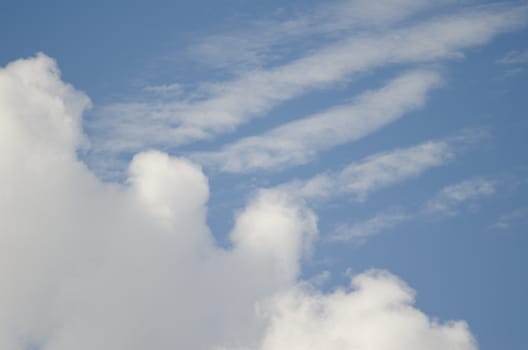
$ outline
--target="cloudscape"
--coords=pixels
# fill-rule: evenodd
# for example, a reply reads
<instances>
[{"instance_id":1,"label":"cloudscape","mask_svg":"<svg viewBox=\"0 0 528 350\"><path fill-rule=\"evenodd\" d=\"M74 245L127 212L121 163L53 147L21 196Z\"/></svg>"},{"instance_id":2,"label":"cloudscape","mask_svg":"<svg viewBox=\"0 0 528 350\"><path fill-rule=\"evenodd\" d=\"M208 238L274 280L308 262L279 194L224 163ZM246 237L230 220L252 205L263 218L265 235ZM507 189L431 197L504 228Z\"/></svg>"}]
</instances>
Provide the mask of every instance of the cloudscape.
<instances>
[{"instance_id":1,"label":"cloudscape","mask_svg":"<svg viewBox=\"0 0 528 350\"><path fill-rule=\"evenodd\" d=\"M0 59L0 350L127 350L162 349L217 350L428 350L526 349L525 325L527 283L525 275L528 219L527 119L528 3L520 2L388 0L376 1L353 0L246 3L238 1L174 2L63 4L8 4L0 17L1 39L7 43Z\"/></svg>"}]
</instances>

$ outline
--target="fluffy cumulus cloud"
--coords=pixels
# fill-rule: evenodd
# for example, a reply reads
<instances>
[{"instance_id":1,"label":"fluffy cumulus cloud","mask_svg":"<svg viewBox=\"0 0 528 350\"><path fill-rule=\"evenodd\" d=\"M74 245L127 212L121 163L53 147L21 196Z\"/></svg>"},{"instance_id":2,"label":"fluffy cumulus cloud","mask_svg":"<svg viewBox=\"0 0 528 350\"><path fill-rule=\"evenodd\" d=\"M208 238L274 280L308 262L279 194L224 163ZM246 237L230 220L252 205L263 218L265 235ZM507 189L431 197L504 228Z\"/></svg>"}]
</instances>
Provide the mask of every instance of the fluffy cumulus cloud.
<instances>
[{"instance_id":1,"label":"fluffy cumulus cloud","mask_svg":"<svg viewBox=\"0 0 528 350\"><path fill-rule=\"evenodd\" d=\"M301 350L322 349L331 350L352 349L373 350L392 349L396 350L421 349L439 350L452 349L476 349L475 343L469 333L465 322L452 322L442 325L431 320L411 305L414 299L414 292L393 275L380 271L368 271L353 278L351 282L352 290L338 290L328 295L296 288L277 298L274 305L274 311L268 331L259 350Z\"/></svg>"},{"instance_id":2,"label":"fluffy cumulus cloud","mask_svg":"<svg viewBox=\"0 0 528 350\"><path fill-rule=\"evenodd\" d=\"M129 164L127 179L123 184L103 183L77 158L77 150L84 142L81 117L90 102L85 95L62 81L55 62L41 53L33 58L14 62L0 70L0 261L0 348L5 350L184 349L259 349L263 350L298 349L475 349L475 343L464 322L437 323L413 307L413 292L394 276L381 272L367 272L353 278L351 289L325 294L309 288L299 278L300 264L317 235L316 215L300 202L277 190L258 190L236 217L229 249L217 245L206 223L208 192L208 182L200 167L190 161L154 151L137 154Z\"/></svg>"}]
</instances>

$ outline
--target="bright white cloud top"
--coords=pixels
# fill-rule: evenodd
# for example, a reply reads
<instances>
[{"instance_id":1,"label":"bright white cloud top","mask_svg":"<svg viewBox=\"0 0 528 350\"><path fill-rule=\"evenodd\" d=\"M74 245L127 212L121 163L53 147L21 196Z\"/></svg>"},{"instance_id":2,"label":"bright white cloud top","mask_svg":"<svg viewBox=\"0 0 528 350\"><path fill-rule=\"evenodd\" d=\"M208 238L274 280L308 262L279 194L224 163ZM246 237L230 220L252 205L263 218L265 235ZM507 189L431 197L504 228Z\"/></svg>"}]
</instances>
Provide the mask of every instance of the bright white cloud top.
<instances>
[{"instance_id":1,"label":"bright white cloud top","mask_svg":"<svg viewBox=\"0 0 528 350\"><path fill-rule=\"evenodd\" d=\"M357 142L425 108L433 93L449 84L444 63L463 59L465 50L488 43L498 35L519 29L528 22L528 5L516 4L462 6L456 11L431 12L455 1L430 2L410 0L378 1L339 1L282 21L259 22L246 32L209 36L184 51L198 61L228 72L221 80L199 81L192 88L181 82L143 86L147 98L111 102L96 108L88 121L85 114L93 106L89 96L63 80L56 60L43 53L13 61L0 69L0 303L0 350L134 350L157 349L223 350L477 350L478 342L467 321L444 319L417 305L414 290L389 270L370 268L349 277L348 285L324 289L303 273L304 264L311 259L322 234L318 209L332 201L348 200L361 206L376 194L452 164L480 138L476 130L427 138L372 152L306 174L290 176L289 169L309 164L338 147ZM455 217L463 206L498 194L498 182L491 177L469 176L443 185L414 207L394 207L376 212L364 220L336 222L336 230L325 242L359 241L406 223L432 217ZM221 243L207 217L214 176L274 175L285 171L286 177L258 183L245 193L244 205L236 213L225 244ZM288 101L357 83L359 91L348 99L242 135L237 134L212 150L191 147L257 122ZM285 59L274 60L273 50L307 37L323 37L322 44ZM500 216L495 225L505 230L526 217L526 206ZM359 85L362 77L382 69L396 70L373 86ZM505 65L526 63L526 52L514 51L495 61ZM105 175L117 169L118 180L111 182ZM262 41L250 40L258 32Z\"/></svg>"}]
</instances>

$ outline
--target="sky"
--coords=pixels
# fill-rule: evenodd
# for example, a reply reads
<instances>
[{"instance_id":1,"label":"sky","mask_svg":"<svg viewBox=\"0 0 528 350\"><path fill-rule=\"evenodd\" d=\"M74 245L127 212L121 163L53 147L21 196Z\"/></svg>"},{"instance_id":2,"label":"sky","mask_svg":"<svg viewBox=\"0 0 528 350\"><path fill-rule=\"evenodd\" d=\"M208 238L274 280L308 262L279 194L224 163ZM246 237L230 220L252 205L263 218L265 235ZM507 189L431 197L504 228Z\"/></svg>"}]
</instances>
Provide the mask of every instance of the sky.
<instances>
[{"instance_id":1,"label":"sky","mask_svg":"<svg viewBox=\"0 0 528 350\"><path fill-rule=\"evenodd\" d=\"M419 0L241 1L4 1L0 13L0 317L0 350L108 350L173 349L214 350L419 350L526 350L528 212L528 100L528 5L527 1Z\"/></svg>"}]
</instances>

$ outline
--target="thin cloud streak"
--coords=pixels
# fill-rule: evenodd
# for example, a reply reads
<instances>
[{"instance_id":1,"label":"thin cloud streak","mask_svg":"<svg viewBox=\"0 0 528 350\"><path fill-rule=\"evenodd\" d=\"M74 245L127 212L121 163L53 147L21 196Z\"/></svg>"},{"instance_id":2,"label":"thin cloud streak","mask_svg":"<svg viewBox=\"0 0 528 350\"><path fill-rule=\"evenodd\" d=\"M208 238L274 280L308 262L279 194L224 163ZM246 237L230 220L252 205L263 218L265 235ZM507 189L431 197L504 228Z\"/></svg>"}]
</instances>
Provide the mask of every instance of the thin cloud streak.
<instances>
[{"instance_id":1,"label":"thin cloud streak","mask_svg":"<svg viewBox=\"0 0 528 350\"><path fill-rule=\"evenodd\" d=\"M528 207L522 207L514 210L509 213L500 216L493 227L500 229L509 229L517 224L524 223L528 222Z\"/></svg>"},{"instance_id":2,"label":"thin cloud streak","mask_svg":"<svg viewBox=\"0 0 528 350\"><path fill-rule=\"evenodd\" d=\"M458 212L458 207L463 203L494 195L496 191L495 184L491 181L481 178L473 178L444 188L432 199L426 204L425 212L432 213L450 215L456 215Z\"/></svg>"},{"instance_id":3,"label":"thin cloud streak","mask_svg":"<svg viewBox=\"0 0 528 350\"><path fill-rule=\"evenodd\" d=\"M339 172L330 172L319 174L308 180L296 180L278 186L283 190L306 200L324 200L338 196L350 196L359 202L364 201L371 192L390 186L419 175L431 168L444 165L455 157L455 149L449 141L431 141L406 148L401 148L369 156L360 161L351 163Z\"/></svg>"},{"instance_id":4,"label":"thin cloud streak","mask_svg":"<svg viewBox=\"0 0 528 350\"><path fill-rule=\"evenodd\" d=\"M285 124L264 134L241 139L232 144L223 147L219 152L201 153L192 155L193 159L201 163L215 167L227 172L248 172L262 170L276 170L289 166L304 164L312 160L320 152L341 144L357 140L394 121L401 117L406 113L420 108L425 102L427 94L431 89L439 85L441 79L438 73L431 71L414 71L402 75L393 80L380 89L363 93L350 104L341 106Z\"/></svg>"},{"instance_id":5,"label":"thin cloud streak","mask_svg":"<svg viewBox=\"0 0 528 350\"><path fill-rule=\"evenodd\" d=\"M506 54L502 57L496 61L496 63L504 65L519 65L528 64L528 50L524 50L526 51L511 51Z\"/></svg>"},{"instance_id":6,"label":"thin cloud streak","mask_svg":"<svg viewBox=\"0 0 528 350\"><path fill-rule=\"evenodd\" d=\"M408 213L402 210L390 210L381 212L366 220L349 223L342 223L338 225L333 235L328 239L332 241L351 241L362 242L369 237L376 235L386 230L393 228L398 225L402 224L413 219L414 215Z\"/></svg>"},{"instance_id":7,"label":"thin cloud streak","mask_svg":"<svg viewBox=\"0 0 528 350\"><path fill-rule=\"evenodd\" d=\"M306 37L319 37L329 40L334 40L340 36L348 34L353 31L391 28L403 21L424 11L450 4L456 0L425 1L415 0L382 0L374 2L366 0L343 0L334 2L327 2L322 6L301 12L296 12L284 19L273 19L244 23L244 30L240 32L236 31L209 36L190 46L186 52L190 60L197 61L218 68L226 70L250 70L276 61L281 58L281 53L289 52L291 45L295 46L297 41Z\"/></svg>"},{"instance_id":8,"label":"thin cloud streak","mask_svg":"<svg viewBox=\"0 0 528 350\"><path fill-rule=\"evenodd\" d=\"M211 83L204 89L205 97L194 100L181 99L173 102L150 100L142 102L111 104L98 111L98 118L88 125L95 139L95 152L111 152L134 151L156 146L173 147L199 140L209 139L218 134L232 132L239 126L254 118L263 116L279 104L313 90L328 88L339 82L348 82L355 74L390 65L430 62L460 57L460 50L482 44L490 40L497 34L515 29L523 25L528 13L528 6L486 6L436 18L417 24L388 32L346 37L303 57L278 67L252 70L231 81Z\"/></svg>"},{"instance_id":9,"label":"thin cloud streak","mask_svg":"<svg viewBox=\"0 0 528 350\"><path fill-rule=\"evenodd\" d=\"M465 206L474 204L477 201L496 194L496 185L493 181L478 177L461 181L444 187L440 190L429 200L421 205L421 208L416 208L412 210L406 210L401 208L382 211L367 219L363 220L342 223L338 225L335 231L328 239L330 241L350 241L362 243L369 237L394 228L402 224L424 218L429 220L432 218L444 218L458 215ZM528 209L525 208L500 218L495 226L499 228L505 228L509 227L510 222L520 218L523 216L528 217Z\"/></svg>"}]
</instances>

